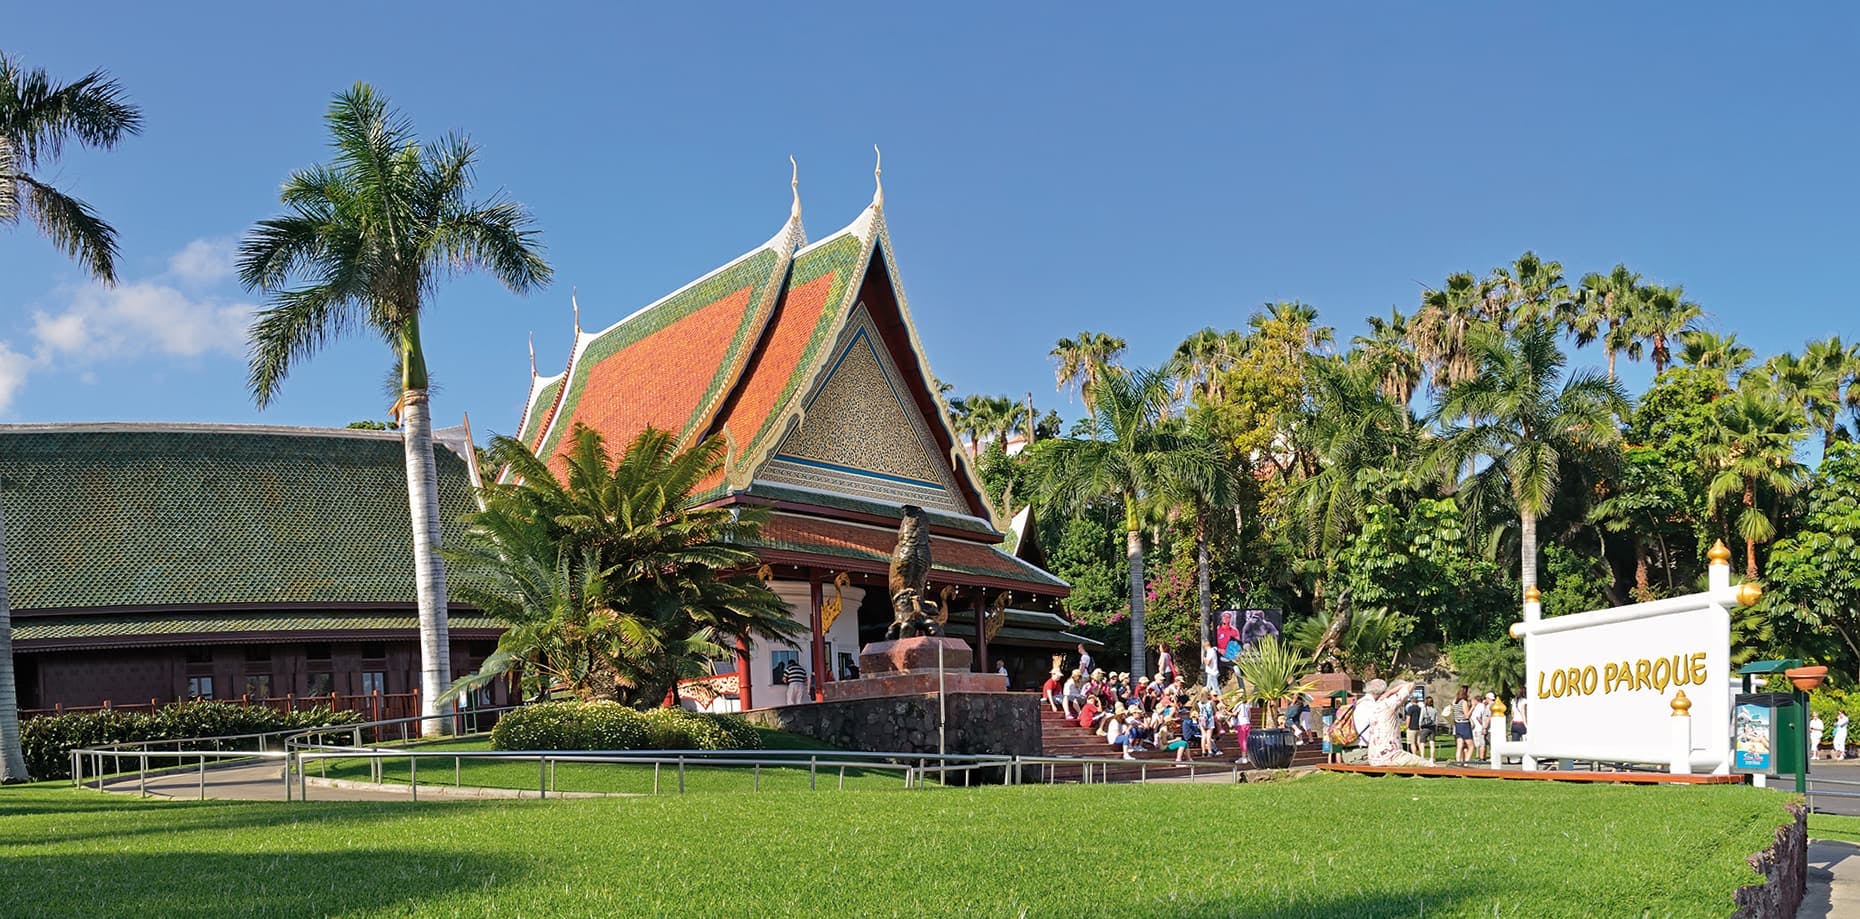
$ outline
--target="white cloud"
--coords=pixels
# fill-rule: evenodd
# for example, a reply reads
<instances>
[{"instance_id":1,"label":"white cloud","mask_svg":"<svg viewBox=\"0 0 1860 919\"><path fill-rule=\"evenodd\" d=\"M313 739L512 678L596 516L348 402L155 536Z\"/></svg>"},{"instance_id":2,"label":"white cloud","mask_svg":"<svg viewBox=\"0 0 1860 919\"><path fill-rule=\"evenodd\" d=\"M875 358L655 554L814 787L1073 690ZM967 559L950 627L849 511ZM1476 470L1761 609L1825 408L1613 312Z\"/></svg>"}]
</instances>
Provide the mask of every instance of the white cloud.
<instances>
[{"instance_id":1,"label":"white cloud","mask_svg":"<svg viewBox=\"0 0 1860 919\"><path fill-rule=\"evenodd\" d=\"M204 238L191 241L181 250L171 257L169 264L169 273L187 284L201 286L214 283L231 276L234 270L235 242L231 237L219 238Z\"/></svg>"},{"instance_id":2,"label":"white cloud","mask_svg":"<svg viewBox=\"0 0 1860 919\"><path fill-rule=\"evenodd\" d=\"M13 351L6 342L0 340L0 412L4 412L8 409L17 393L24 387L32 362L26 355Z\"/></svg>"},{"instance_id":3,"label":"white cloud","mask_svg":"<svg viewBox=\"0 0 1860 919\"><path fill-rule=\"evenodd\" d=\"M42 358L70 358L78 361L151 355L196 357L213 352L236 356L244 353L246 331L255 308L245 303L223 303L191 296L174 287L149 280L110 287L92 283L71 290L69 305L57 313L37 312L33 316L33 332Z\"/></svg>"}]
</instances>

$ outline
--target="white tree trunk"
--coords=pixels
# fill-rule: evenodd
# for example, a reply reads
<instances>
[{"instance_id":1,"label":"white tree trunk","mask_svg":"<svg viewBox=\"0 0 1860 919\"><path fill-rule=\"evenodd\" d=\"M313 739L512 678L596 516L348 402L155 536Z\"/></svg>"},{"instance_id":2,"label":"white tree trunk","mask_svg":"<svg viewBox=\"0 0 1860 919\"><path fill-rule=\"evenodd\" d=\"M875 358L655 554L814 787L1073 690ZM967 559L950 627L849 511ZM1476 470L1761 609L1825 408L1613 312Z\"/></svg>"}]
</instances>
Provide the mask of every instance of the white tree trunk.
<instances>
[{"instance_id":1,"label":"white tree trunk","mask_svg":"<svg viewBox=\"0 0 1860 919\"><path fill-rule=\"evenodd\" d=\"M445 572L439 553L441 538L441 516L427 391L407 390L404 394L401 419L417 585L421 659L420 702L421 716L435 716L442 710L437 701L451 683ZM436 736L450 732L449 720L429 717L421 724L423 736Z\"/></svg>"},{"instance_id":2,"label":"white tree trunk","mask_svg":"<svg viewBox=\"0 0 1860 919\"><path fill-rule=\"evenodd\" d=\"M1521 584L1524 589L1537 585L1537 521L1534 515L1527 513L1521 513L1520 527L1521 547Z\"/></svg>"},{"instance_id":3,"label":"white tree trunk","mask_svg":"<svg viewBox=\"0 0 1860 919\"><path fill-rule=\"evenodd\" d=\"M1142 538L1140 530L1135 528L1127 530L1127 554L1129 571L1131 656L1130 677L1134 680L1147 675L1144 611L1144 590Z\"/></svg>"},{"instance_id":4,"label":"white tree trunk","mask_svg":"<svg viewBox=\"0 0 1860 919\"><path fill-rule=\"evenodd\" d=\"M19 737L18 703L13 662L5 544L4 498L0 498L0 784L29 781Z\"/></svg>"}]
</instances>

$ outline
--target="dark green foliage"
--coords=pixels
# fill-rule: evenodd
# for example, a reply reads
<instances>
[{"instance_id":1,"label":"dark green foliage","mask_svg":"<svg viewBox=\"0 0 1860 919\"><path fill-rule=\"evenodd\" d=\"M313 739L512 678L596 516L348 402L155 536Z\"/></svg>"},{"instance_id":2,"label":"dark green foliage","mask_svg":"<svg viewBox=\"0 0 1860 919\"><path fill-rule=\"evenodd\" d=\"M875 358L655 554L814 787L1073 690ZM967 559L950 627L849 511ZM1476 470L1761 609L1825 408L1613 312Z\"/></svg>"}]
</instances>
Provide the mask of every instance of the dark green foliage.
<instances>
[{"instance_id":1,"label":"dark green foliage","mask_svg":"<svg viewBox=\"0 0 1860 919\"><path fill-rule=\"evenodd\" d=\"M1448 657L1462 684L1470 686L1476 691L1490 691L1507 700L1524 688L1526 676L1524 654L1522 644L1507 637L1468 642L1448 646Z\"/></svg>"},{"instance_id":2,"label":"dark green foliage","mask_svg":"<svg viewBox=\"0 0 1860 919\"><path fill-rule=\"evenodd\" d=\"M1500 629L1514 608L1509 578L1496 563L1472 552L1459 507L1453 498L1419 499L1405 516L1387 504L1367 507L1360 531L1352 538L1340 561L1339 576L1352 609L1385 610L1415 617L1415 640L1460 640L1484 637Z\"/></svg>"},{"instance_id":3,"label":"dark green foliage","mask_svg":"<svg viewBox=\"0 0 1860 919\"><path fill-rule=\"evenodd\" d=\"M1543 615L1552 616L1584 612L1610 606L1606 591L1611 578L1605 566L1594 556L1580 553L1560 544L1553 543L1544 547L1541 574Z\"/></svg>"},{"instance_id":4,"label":"dark green foliage","mask_svg":"<svg viewBox=\"0 0 1860 919\"><path fill-rule=\"evenodd\" d=\"M37 779L69 778L69 753L72 749L124 742L214 737L362 723L363 717L357 712L316 708L287 713L266 707L203 700L175 704L147 713L106 710L34 718L21 724L21 738L30 774ZM222 745L182 745L179 749L220 749Z\"/></svg>"},{"instance_id":5,"label":"dark green foliage","mask_svg":"<svg viewBox=\"0 0 1860 919\"><path fill-rule=\"evenodd\" d=\"M1068 614L1082 624L1104 625L1128 609L1124 593L1126 574L1123 537L1112 522L1111 515L1103 509L1094 509L1073 517L1050 514L1058 528L1057 539L1044 539L1052 572L1069 583L1073 591L1064 603Z\"/></svg>"},{"instance_id":6,"label":"dark green foliage","mask_svg":"<svg viewBox=\"0 0 1860 919\"><path fill-rule=\"evenodd\" d=\"M761 749L761 735L739 717L690 712L679 708L660 708L640 711L612 701L560 701L529 706L506 714L491 732L493 750L704 750Z\"/></svg>"},{"instance_id":7,"label":"dark green foliage","mask_svg":"<svg viewBox=\"0 0 1860 919\"><path fill-rule=\"evenodd\" d=\"M1807 489L1808 505L1798 531L1778 541L1771 552L1768 569L1769 588L1761 604L1783 652L1834 665L1852 674L1860 660L1860 447L1837 442L1831 446Z\"/></svg>"}]
</instances>

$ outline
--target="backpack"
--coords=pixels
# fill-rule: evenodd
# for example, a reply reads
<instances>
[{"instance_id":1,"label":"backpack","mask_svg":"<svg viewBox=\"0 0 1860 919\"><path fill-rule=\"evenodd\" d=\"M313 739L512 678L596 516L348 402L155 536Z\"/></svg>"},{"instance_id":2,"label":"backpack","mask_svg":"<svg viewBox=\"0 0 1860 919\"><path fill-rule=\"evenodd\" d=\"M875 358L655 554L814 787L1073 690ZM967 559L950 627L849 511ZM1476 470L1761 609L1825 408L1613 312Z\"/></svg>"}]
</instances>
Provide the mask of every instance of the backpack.
<instances>
[{"instance_id":1,"label":"backpack","mask_svg":"<svg viewBox=\"0 0 1860 919\"><path fill-rule=\"evenodd\" d=\"M1354 710L1357 700L1351 700L1340 707L1336 713L1330 732L1332 742L1340 747L1354 745L1359 739L1359 733L1354 723Z\"/></svg>"}]
</instances>

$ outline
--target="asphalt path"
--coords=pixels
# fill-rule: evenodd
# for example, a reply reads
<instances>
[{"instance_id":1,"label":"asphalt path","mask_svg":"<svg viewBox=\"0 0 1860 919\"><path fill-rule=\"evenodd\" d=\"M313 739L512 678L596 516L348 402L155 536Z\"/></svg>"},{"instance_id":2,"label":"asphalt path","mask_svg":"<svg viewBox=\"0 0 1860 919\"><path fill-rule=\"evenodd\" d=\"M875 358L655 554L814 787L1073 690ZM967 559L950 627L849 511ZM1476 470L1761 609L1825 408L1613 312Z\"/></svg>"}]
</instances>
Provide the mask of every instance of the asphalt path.
<instances>
[{"instance_id":1,"label":"asphalt path","mask_svg":"<svg viewBox=\"0 0 1860 919\"><path fill-rule=\"evenodd\" d=\"M1814 812L1853 816L1860 816L1860 759L1811 761L1808 780L1811 806ZM1770 788L1794 789L1793 777L1779 777L1770 779Z\"/></svg>"}]
</instances>

